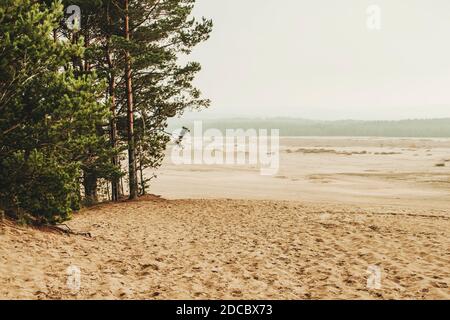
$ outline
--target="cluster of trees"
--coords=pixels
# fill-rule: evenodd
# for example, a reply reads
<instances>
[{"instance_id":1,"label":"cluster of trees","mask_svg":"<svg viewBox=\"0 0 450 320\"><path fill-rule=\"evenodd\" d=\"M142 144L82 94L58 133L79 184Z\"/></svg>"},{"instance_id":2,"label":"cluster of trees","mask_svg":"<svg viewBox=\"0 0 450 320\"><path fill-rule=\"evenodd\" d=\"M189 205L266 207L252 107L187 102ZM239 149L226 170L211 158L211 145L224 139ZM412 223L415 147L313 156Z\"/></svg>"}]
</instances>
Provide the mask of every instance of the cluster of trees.
<instances>
[{"instance_id":1,"label":"cluster of trees","mask_svg":"<svg viewBox=\"0 0 450 320\"><path fill-rule=\"evenodd\" d=\"M57 223L68 219L73 211L79 209L82 204L96 202L98 197L99 181L107 181L111 187L111 197L115 202L125 195L119 185L122 175L127 177L130 200L147 192L148 179L143 174L144 170L159 166L170 138L166 131L168 119L180 115L186 110L207 107L209 102L192 83L200 68L199 63L180 64L179 58L201 42L207 40L212 28L212 21L204 19L198 21L190 16L196 0L3 0L0 5L0 208L10 216L29 219L39 223ZM71 25L67 23L68 13L64 10L74 4L81 9L81 20ZM128 150L128 170L122 170L120 163L124 152Z\"/></svg>"}]
</instances>

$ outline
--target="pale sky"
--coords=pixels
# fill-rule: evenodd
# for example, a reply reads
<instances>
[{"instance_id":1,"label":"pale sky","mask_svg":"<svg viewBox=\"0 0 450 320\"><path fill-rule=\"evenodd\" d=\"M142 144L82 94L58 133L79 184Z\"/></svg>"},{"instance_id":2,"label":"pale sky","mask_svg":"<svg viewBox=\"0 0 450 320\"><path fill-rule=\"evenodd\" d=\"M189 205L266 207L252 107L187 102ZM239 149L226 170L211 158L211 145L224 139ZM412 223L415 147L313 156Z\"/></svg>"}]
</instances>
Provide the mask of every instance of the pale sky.
<instances>
[{"instance_id":1,"label":"pale sky","mask_svg":"<svg viewBox=\"0 0 450 320\"><path fill-rule=\"evenodd\" d=\"M202 114L206 116L243 116L266 117L289 116L313 119L393 119L450 117L450 0L197 0L195 15L214 19L214 30L210 40L198 46L189 58L202 63L203 69L195 83L212 102L211 108ZM366 11L369 5L378 5L381 10L381 31L369 30L367 26L368 15Z\"/></svg>"}]
</instances>

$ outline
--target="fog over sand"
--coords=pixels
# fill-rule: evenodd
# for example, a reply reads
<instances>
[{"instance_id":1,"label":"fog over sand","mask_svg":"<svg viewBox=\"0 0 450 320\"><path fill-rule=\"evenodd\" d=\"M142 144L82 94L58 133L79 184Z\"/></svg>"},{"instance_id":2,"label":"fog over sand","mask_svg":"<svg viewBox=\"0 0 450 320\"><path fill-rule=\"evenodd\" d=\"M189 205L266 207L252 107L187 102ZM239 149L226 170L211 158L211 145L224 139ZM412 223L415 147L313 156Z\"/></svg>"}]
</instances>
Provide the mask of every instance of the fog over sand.
<instances>
[{"instance_id":1,"label":"fog over sand","mask_svg":"<svg viewBox=\"0 0 450 320\"><path fill-rule=\"evenodd\" d=\"M168 158L152 188L166 198L147 197L139 201L100 205L77 214L68 224L73 230L91 232L93 237L68 236L40 230L26 229L6 222L0 223L0 298L59 299L63 298L90 299L341 299L351 298L372 299L450 299L450 216L449 139L288 138L282 139L281 170L275 177L261 177L258 168L214 166L173 166ZM81 270L80 291L70 291L67 270L71 265ZM368 286L372 270L379 272L380 287Z\"/></svg>"}]
</instances>

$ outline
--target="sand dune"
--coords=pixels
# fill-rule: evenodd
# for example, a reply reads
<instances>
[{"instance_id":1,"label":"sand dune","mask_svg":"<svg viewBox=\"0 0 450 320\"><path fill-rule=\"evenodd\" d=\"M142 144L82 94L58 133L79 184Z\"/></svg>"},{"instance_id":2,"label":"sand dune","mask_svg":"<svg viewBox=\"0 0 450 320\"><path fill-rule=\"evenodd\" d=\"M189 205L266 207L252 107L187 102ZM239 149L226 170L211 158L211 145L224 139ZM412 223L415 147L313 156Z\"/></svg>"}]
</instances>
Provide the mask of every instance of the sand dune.
<instances>
[{"instance_id":1,"label":"sand dune","mask_svg":"<svg viewBox=\"0 0 450 320\"><path fill-rule=\"evenodd\" d=\"M302 203L279 201L209 200L151 200L102 206L81 212L69 225L75 230L91 232L93 237L69 236L27 229L22 229L3 223L0 232L0 298L27 299L247 299L342 299L350 298L373 299L450 299L450 240L447 233L450 228L450 212L439 210L417 210L369 206L306 205ZM73 293L67 286L67 269L76 265L81 271L81 290ZM377 266L381 272L381 289L371 289L366 286L371 266Z\"/></svg>"}]
</instances>

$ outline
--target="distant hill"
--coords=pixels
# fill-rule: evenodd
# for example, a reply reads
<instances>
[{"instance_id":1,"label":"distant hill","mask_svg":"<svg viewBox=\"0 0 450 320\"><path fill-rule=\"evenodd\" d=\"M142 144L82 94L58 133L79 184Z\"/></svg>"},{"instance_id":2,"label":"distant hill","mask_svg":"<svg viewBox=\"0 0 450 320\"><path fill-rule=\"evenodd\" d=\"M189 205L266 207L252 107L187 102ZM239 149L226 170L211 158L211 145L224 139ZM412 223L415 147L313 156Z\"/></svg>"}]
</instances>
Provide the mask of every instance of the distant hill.
<instances>
[{"instance_id":1,"label":"distant hill","mask_svg":"<svg viewBox=\"0 0 450 320\"><path fill-rule=\"evenodd\" d=\"M351 120L329 121L322 121L287 118L269 118L265 119L237 118L231 118L229 119L202 119L204 130L211 128L217 128L223 132L227 129L280 129L280 136L356 136L389 137L443 137L450 138L450 118L440 119L414 120L388 121L361 121ZM169 131L184 126L192 129L194 120L173 119L170 124Z\"/></svg>"}]
</instances>

